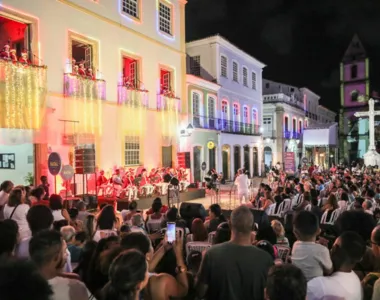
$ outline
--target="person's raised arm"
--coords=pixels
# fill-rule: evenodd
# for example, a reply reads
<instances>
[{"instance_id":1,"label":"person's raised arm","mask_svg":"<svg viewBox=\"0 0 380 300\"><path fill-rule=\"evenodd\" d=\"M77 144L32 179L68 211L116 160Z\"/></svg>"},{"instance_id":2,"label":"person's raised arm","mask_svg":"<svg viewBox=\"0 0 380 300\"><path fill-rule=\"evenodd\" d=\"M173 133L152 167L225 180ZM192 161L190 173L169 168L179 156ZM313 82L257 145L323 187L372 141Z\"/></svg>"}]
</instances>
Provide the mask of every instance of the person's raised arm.
<instances>
[{"instance_id":1,"label":"person's raised arm","mask_svg":"<svg viewBox=\"0 0 380 300\"><path fill-rule=\"evenodd\" d=\"M196 279L196 283L195 287L198 298L202 299L206 296L208 288L210 281L211 272L210 267L209 253L207 252L206 252L203 257L201 265Z\"/></svg>"}]
</instances>

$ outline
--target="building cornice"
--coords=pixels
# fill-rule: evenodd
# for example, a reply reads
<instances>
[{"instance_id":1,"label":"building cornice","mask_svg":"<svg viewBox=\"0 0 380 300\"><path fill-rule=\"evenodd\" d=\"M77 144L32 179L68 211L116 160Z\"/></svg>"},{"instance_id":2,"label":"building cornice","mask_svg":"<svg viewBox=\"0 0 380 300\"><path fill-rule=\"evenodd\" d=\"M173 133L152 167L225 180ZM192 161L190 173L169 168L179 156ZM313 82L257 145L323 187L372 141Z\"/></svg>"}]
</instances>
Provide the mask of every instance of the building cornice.
<instances>
[{"instance_id":1,"label":"building cornice","mask_svg":"<svg viewBox=\"0 0 380 300\"><path fill-rule=\"evenodd\" d=\"M308 88L307 87L303 87L299 89L302 91L304 91L309 93L313 96L317 98L319 101L320 97L320 96L315 93Z\"/></svg>"},{"instance_id":2,"label":"building cornice","mask_svg":"<svg viewBox=\"0 0 380 300\"><path fill-rule=\"evenodd\" d=\"M217 92L221 87L219 84L215 83L212 82L200 77L194 75L188 74L186 76L186 83L196 85L206 89L211 90Z\"/></svg>"},{"instance_id":3,"label":"building cornice","mask_svg":"<svg viewBox=\"0 0 380 300\"><path fill-rule=\"evenodd\" d=\"M142 38L156 44L175 52L185 56L186 52L177 49L147 35L137 31L118 22L106 17L96 13L73 2L70 0L56 0L61 3L69 6L75 9L91 16L97 19L115 26L129 32L141 37ZM178 0L181 1L185 1L183 0Z\"/></svg>"},{"instance_id":4,"label":"building cornice","mask_svg":"<svg viewBox=\"0 0 380 300\"><path fill-rule=\"evenodd\" d=\"M229 41L223 37L219 35L215 35L213 36L212 36L197 40L189 42L186 45L187 48L201 46L203 45L216 43L226 48L232 52L237 54L249 61L261 69L265 68L266 66L265 64L258 60L241 49L233 44Z\"/></svg>"}]
</instances>

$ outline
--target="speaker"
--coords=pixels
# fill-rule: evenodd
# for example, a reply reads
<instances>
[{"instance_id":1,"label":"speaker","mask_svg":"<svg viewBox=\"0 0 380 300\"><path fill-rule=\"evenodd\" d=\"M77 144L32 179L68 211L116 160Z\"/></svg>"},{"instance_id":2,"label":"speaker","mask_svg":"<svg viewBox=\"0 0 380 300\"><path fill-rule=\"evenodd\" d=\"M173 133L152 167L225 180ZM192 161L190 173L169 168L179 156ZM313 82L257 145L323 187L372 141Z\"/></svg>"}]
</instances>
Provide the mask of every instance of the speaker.
<instances>
[{"instance_id":1,"label":"speaker","mask_svg":"<svg viewBox=\"0 0 380 300\"><path fill-rule=\"evenodd\" d=\"M263 228L269 226L270 226L270 224L268 216L265 212L265 211L254 209L250 209L252 214L254 218L254 223L258 224L259 228Z\"/></svg>"},{"instance_id":2,"label":"speaker","mask_svg":"<svg viewBox=\"0 0 380 300\"><path fill-rule=\"evenodd\" d=\"M207 212L203 205L199 203L189 203L183 202L180 207L180 214L182 218L186 219L190 219L199 218L203 219L207 216Z\"/></svg>"},{"instance_id":3,"label":"speaker","mask_svg":"<svg viewBox=\"0 0 380 300\"><path fill-rule=\"evenodd\" d=\"M186 169L190 169L191 168L190 153L191 152L186 152L185 155L185 167Z\"/></svg>"},{"instance_id":4,"label":"speaker","mask_svg":"<svg viewBox=\"0 0 380 300\"><path fill-rule=\"evenodd\" d=\"M75 148L74 156L75 168L75 173L78 174L90 174L95 173L95 145L82 145L84 146L79 146Z\"/></svg>"}]
</instances>

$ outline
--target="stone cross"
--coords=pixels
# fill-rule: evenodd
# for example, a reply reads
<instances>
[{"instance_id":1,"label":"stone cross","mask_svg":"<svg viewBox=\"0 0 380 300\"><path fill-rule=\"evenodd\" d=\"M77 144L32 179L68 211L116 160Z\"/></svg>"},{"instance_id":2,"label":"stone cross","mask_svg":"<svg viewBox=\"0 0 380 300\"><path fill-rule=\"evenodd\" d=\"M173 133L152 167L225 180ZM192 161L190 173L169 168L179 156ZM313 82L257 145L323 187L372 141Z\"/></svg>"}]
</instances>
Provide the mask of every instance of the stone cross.
<instances>
[{"instance_id":1,"label":"stone cross","mask_svg":"<svg viewBox=\"0 0 380 300\"><path fill-rule=\"evenodd\" d=\"M368 101L369 107L369 111L365 112L358 112L354 113L355 117L369 117L369 151L374 150L376 150L375 141L375 116L380 115L380 111L375 111L375 110L374 106L375 102L372 98Z\"/></svg>"}]
</instances>

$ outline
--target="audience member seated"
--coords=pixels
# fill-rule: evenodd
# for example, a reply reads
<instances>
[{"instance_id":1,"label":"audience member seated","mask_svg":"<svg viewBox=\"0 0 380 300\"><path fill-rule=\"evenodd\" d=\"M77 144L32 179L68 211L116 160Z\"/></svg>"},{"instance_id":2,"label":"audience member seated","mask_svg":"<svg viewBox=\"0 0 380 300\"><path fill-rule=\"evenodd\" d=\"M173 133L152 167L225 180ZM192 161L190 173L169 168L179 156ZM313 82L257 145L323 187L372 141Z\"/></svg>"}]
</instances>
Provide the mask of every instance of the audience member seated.
<instances>
[{"instance_id":1,"label":"audience member seated","mask_svg":"<svg viewBox=\"0 0 380 300\"><path fill-rule=\"evenodd\" d=\"M319 276L308 282L307 300L338 299L362 299L363 295L360 281L357 275L353 271L354 266L361 260L365 252L366 248L364 240L355 232L344 232L336 241L331 251L331 256L334 267L334 273L330 276L325 277Z\"/></svg>"},{"instance_id":2,"label":"audience member seated","mask_svg":"<svg viewBox=\"0 0 380 300\"><path fill-rule=\"evenodd\" d=\"M146 228L149 233L153 233L159 231L162 227L162 223L164 220L164 215L161 211L162 209L162 205L161 201L157 201L152 204L152 214L148 214L146 220Z\"/></svg>"},{"instance_id":3,"label":"audience member seated","mask_svg":"<svg viewBox=\"0 0 380 300\"><path fill-rule=\"evenodd\" d=\"M189 229L187 227L186 221L180 218L178 214L178 209L175 207L171 207L167 212L165 218L162 222L161 226L162 228L166 228L167 226L167 222L174 222L176 223L176 227L181 228L185 231L185 234L189 233Z\"/></svg>"},{"instance_id":4,"label":"audience member seated","mask_svg":"<svg viewBox=\"0 0 380 300\"><path fill-rule=\"evenodd\" d=\"M67 220L68 222L70 221L70 217L68 212L67 210L63 208L63 200L61 196L56 194L52 194L49 199L50 207L51 210L55 221Z\"/></svg>"},{"instance_id":5,"label":"audience member seated","mask_svg":"<svg viewBox=\"0 0 380 300\"><path fill-rule=\"evenodd\" d=\"M271 223L272 228L276 235L277 239L275 244L278 244L283 245L289 247L289 242L287 238L286 236L285 238L285 231L283 226L281 222L277 220L273 220Z\"/></svg>"},{"instance_id":6,"label":"audience member seated","mask_svg":"<svg viewBox=\"0 0 380 300\"><path fill-rule=\"evenodd\" d=\"M131 232L140 232L144 234L146 234L146 232L144 226L144 222L143 218L141 214L136 214L132 216L131 222L132 226L130 228Z\"/></svg>"},{"instance_id":7,"label":"audience member seated","mask_svg":"<svg viewBox=\"0 0 380 300\"><path fill-rule=\"evenodd\" d=\"M208 232L209 233L215 231L216 231L217 228L219 224L227 221L225 217L222 214L222 210L219 204L212 204L209 208L209 217L207 221L205 222L205 226Z\"/></svg>"},{"instance_id":8,"label":"audience member seated","mask_svg":"<svg viewBox=\"0 0 380 300\"><path fill-rule=\"evenodd\" d=\"M231 237L231 230L228 222L222 222L224 223L220 223L216 230L215 235L213 242L213 244L221 244L230 241Z\"/></svg>"},{"instance_id":9,"label":"audience member seated","mask_svg":"<svg viewBox=\"0 0 380 300\"><path fill-rule=\"evenodd\" d=\"M16 256L20 258L29 258L29 244L31 237L43 230L51 229L53 222L53 216L51 210L46 206L42 205L38 205L30 208L26 216L29 228L30 228L32 236L25 238L21 240L16 250Z\"/></svg>"},{"instance_id":10,"label":"audience member seated","mask_svg":"<svg viewBox=\"0 0 380 300\"><path fill-rule=\"evenodd\" d=\"M266 275L273 262L269 254L252 245L251 236L251 232L254 221L250 209L245 206L240 206L233 211L231 215L231 241L214 246L209 249L204 256L197 280L197 289L198 297L216 300L223 299L263 299L266 279ZM228 260L226 255L228 252Z\"/></svg>"},{"instance_id":11,"label":"audience member seated","mask_svg":"<svg viewBox=\"0 0 380 300\"><path fill-rule=\"evenodd\" d=\"M67 255L66 243L59 232L48 230L42 231L33 236L30 241L29 250L31 259L37 266L41 274L49 283L53 290L53 295L52 300L88 300L89 296L90 296L85 285L81 282L77 280L59 276L61 275L66 262Z\"/></svg>"},{"instance_id":12,"label":"audience member seated","mask_svg":"<svg viewBox=\"0 0 380 300\"><path fill-rule=\"evenodd\" d=\"M147 285L149 277L147 262L145 256L137 250L127 250L116 257L109 268L109 273L110 281L106 286L104 292L104 300L127 299L141 299L140 294L143 294L143 290Z\"/></svg>"},{"instance_id":13,"label":"audience member seated","mask_svg":"<svg viewBox=\"0 0 380 300\"><path fill-rule=\"evenodd\" d=\"M5 219L10 219L14 220L18 224L19 236L21 240L31 236L31 234L26 217L27 214L30 208L29 205L25 204L26 198L26 193L24 189L19 188L15 188L10 192L9 196L8 201L5 205L3 211Z\"/></svg>"},{"instance_id":14,"label":"audience member seated","mask_svg":"<svg viewBox=\"0 0 380 300\"><path fill-rule=\"evenodd\" d=\"M165 205L162 205L162 202L161 198L157 197L159 198L155 198L152 203L152 207L146 212L146 215L149 215L153 214L154 210L153 212L153 204L156 203L160 203L161 205L161 213L164 214L169 210L169 207Z\"/></svg>"},{"instance_id":15,"label":"audience member seated","mask_svg":"<svg viewBox=\"0 0 380 300\"><path fill-rule=\"evenodd\" d=\"M3 182L2 182L0 186L0 220L4 219L3 212L4 207L5 205L8 201L9 195L12 190L14 186L12 182L8 180Z\"/></svg>"},{"instance_id":16,"label":"audience member seated","mask_svg":"<svg viewBox=\"0 0 380 300\"><path fill-rule=\"evenodd\" d=\"M131 220L133 216L137 213L139 213L137 210L138 205L136 201L134 200L130 202L128 206L128 210L124 210L122 211L121 212L123 223L125 223L129 225L133 225L132 224Z\"/></svg>"},{"instance_id":17,"label":"audience member seated","mask_svg":"<svg viewBox=\"0 0 380 300\"><path fill-rule=\"evenodd\" d=\"M18 227L17 223L13 220L9 219L5 219L7 220L0 221L0 259L5 259L13 257L17 243L18 243Z\"/></svg>"},{"instance_id":18,"label":"audience member seated","mask_svg":"<svg viewBox=\"0 0 380 300\"><path fill-rule=\"evenodd\" d=\"M80 257L81 253L81 249L80 247L76 245L75 237L76 235L76 231L74 227L70 226L63 226L60 231L62 236L65 241L66 242L68 251L70 252L71 260L72 265L76 266L79 262Z\"/></svg>"},{"instance_id":19,"label":"audience member seated","mask_svg":"<svg viewBox=\"0 0 380 300\"><path fill-rule=\"evenodd\" d=\"M69 221L70 226L72 226L74 227L76 231L82 231L83 229L83 222L77 218L79 217L78 216L79 212L77 208L73 207L74 208L69 209L70 223Z\"/></svg>"},{"instance_id":20,"label":"audience member seated","mask_svg":"<svg viewBox=\"0 0 380 300\"><path fill-rule=\"evenodd\" d=\"M208 233L205 226L203 222L200 218L197 218L193 220L191 228L191 234L187 235L187 237L186 241L189 242L207 242L208 240Z\"/></svg>"},{"instance_id":21,"label":"audience member seated","mask_svg":"<svg viewBox=\"0 0 380 300\"><path fill-rule=\"evenodd\" d=\"M101 239L104 238L114 235L115 236L117 235L118 221L113 206L109 205L105 205L98 216L97 221L96 230L94 236L93 235L93 240L97 242Z\"/></svg>"},{"instance_id":22,"label":"audience member seated","mask_svg":"<svg viewBox=\"0 0 380 300\"><path fill-rule=\"evenodd\" d=\"M332 263L328 248L316 243L316 239L320 232L318 217L309 211L300 211L295 217L293 225L295 235L297 239L293 246L292 253L292 261L294 265L298 267L304 272L305 276L308 281L316 277L330 274L332 271Z\"/></svg>"},{"instance_id":23,"label":"audience member seated","mask_svg":"<svg viewBox=\"0 0 380 300\"><path fill-rule=\"evenodd\" d=\"M300 269L293 265L289 264L285 264L283 265L276 265L272 267L269 271L266 285L265 294L265 300L306 300L307 290L307 282L305 277L303 273Z\"/></svg>"},{"instance_id":24,"label":"audience member seated","mask_svg":"<svg viewBox=\"0 0 380 300\"><path fill-rule=\"evenodd\" d=\"M0 259L0 288L1 294L0 298L3 300L20 300L24 299L31 300L47 300L58 299L53 297L53 293L52 288L48 282L38 271L34 263L28 261L12 259Z\"/></svg>"},{"instance_id":25,"label":"audience member seated","mask_svg":"<svg viewBox=\"0 0 380 300\"><path fill-rule=\"evenodd\" d=\"M32 206L37 205L44 205L48 206L50 205L49 201L44 200L45 194L45 190L41 187L37 187L33 189L32 189L30 193L29 199L31 202Z\"/></svg>"},{"instance_id":26,"label":"audience member seated","mask_svg":"<svg viewBox=\"0 0 380 300\"><path fill-rule=\"evenodd\" d=\"M78 213L77 220L82 221L84 224L88 215L90 215L90 214L86 209L86 205L84 201L79 201L76 206L77 210L78 208Z\"/></svg>"}]
</instances>

